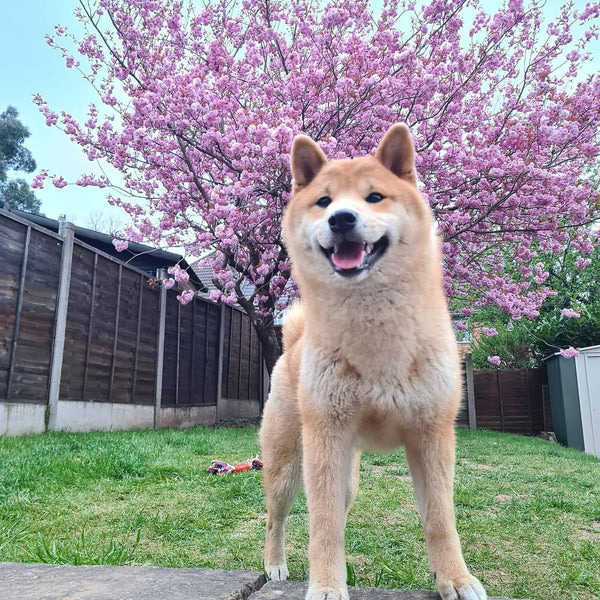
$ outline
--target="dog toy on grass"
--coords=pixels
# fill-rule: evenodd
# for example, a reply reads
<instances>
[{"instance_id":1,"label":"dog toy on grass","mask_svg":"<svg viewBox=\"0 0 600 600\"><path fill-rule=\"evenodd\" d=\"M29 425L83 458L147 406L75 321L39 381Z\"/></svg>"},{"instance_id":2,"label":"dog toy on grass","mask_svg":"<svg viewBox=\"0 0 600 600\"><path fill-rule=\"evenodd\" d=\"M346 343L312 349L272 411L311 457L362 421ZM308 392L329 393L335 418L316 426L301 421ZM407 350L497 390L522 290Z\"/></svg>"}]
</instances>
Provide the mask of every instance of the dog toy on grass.
<instances>
[{"instance_id":1,"label":"dog toy on grass","mask_svg":"<svg viewBox=\"0 0 600 600\"><path fill-rule=\"evenodd\" d=\"M263 468L263 464L257 457L253 459L249 459L241 463L235 465L231 465L223 461L217 460L213 460L206 472L217 475L225 475L229 473L237 473L252 470L250 469L259 470Z\"/></svg>"}]
</instances>

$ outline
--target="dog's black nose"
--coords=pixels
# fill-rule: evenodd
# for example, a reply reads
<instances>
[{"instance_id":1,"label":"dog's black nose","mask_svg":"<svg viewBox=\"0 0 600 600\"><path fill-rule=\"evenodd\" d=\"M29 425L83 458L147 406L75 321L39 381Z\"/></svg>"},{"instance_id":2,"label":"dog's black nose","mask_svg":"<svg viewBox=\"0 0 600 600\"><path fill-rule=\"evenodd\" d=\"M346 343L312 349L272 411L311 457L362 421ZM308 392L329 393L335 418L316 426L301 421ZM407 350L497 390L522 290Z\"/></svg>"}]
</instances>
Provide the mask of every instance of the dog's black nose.
<instances>
[{"instance_id":1,"label":"dog's black nose","mask_svg":"<svg viewBox=\"0 0 600 600\"><path fill-rule=\"evenodd\" d=\"M351 230L355 227L358 217L356 212L349 210L339 210L331 215L328 220L331 231L335 233L345 233Z\"/></svg>"}]
</instances>

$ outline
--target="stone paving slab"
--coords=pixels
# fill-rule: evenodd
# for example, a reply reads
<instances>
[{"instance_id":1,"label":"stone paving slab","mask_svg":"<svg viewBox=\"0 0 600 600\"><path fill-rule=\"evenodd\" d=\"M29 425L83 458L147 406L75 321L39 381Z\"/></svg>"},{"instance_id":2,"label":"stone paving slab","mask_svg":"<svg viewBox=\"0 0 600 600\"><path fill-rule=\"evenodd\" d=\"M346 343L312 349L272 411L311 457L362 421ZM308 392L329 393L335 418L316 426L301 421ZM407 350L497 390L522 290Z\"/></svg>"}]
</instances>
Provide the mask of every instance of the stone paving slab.
<instances>
[{"instance_id":1,"label":"stone paving slab","mask_svg":"<svg viewBox=\"0 0 600 600\"><path fill-rule=\"evenodd\" d=\"M261 588L265 581L264 574L256 572L145 567L77 566L35 564L0 563L0 599L5 600L247 600L253 592Z\"/></svg>"},{"instance_id":2,"label":"stone paving slab","mask_svg":"<svg viewBox=\"0 0 600 600\"><path fill-rule=\"evenodd\" d=\"M0 563L0 600L304 600L307 584L298 582L265 582L264 574L257 572L147 567L80 566L11 563ZM440 600L439 594L431 591L408 591L365 588L350 588L350 600ZM505 600L500 598L491 598L488 600Z\"/></svg>"},{"instance_id":3,"label":"stone paving slab","mask_svg":"<svg viewBox=\"0 0 600 600\"><path fill-rule=\"evenodd\" d=\"M350 600L440 600L440 595L436 592L419 590L415 591L386 590L367 588L350 588L349 592ZM258 591L250 596L250 600L304 600L307 587L307 583L287 582L269 582ZM499 598L489 598L489 600L504 600Z\"/></svg>"}]
</instances>

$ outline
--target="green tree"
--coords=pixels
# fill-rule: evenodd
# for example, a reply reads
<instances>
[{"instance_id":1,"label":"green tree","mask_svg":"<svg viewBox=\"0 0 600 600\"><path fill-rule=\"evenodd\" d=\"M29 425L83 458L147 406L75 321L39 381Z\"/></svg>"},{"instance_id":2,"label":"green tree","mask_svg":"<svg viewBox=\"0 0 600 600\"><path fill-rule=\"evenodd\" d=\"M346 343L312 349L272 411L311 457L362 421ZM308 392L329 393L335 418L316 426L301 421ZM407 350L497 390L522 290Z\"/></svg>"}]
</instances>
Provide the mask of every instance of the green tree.
<instances>
[{"instance_id":1,"label":"green tree","mask_svg":"<svg viewBox=\"0 0 600 600\"><path fill-rule=\"evenodd\" d=\"M0 205L39 214L41 204L25 180L20 178L9 179L10 171L33 172L37 166L30 151L24 147L25 140L30 135L29 131L18 118L18 110L10 105L6 111L0 114Z\"/></svg>"},{"instance_id":2,"label":"green tree","mask_svg":"<svg viewBox=\"0 0 600 600\"><path fill-rule=\"evenodd\" d=\"M580 242L576 234L572 234L570 244L562 254L540 257L548 276L547 282L558 293L544 302L539 316L535 321L523 318L517 321L511 320L510 316L493 307L481 309L471 316L470 325L474 340L472 346L474 368L521 368L541 365L544 358L566 347L580 348L600 344L600 246L595 246L584 259L574 249ZM481 322L490 323L499 335L486 336L492 329L477 326ZM497 356L501 360L498 365L489 364L489 356Z\"/></svg>"}]
</instances>

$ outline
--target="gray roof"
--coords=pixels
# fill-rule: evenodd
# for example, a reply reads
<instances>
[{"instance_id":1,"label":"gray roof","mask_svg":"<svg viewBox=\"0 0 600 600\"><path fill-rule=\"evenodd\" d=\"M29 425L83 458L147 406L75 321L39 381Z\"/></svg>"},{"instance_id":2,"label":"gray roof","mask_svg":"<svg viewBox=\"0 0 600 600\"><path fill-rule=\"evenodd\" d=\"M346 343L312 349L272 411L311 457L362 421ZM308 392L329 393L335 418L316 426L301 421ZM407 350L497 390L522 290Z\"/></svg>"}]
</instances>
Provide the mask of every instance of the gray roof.
<instances>
[{"instance_id":1,"label":"gray roof","mask_svg":"<svg viewBox=\"0 0 600 600\"><path fill-rule=\"evenodd\" d=\"M114 248L113 243L114 236L73 224L75 238L96 248L155 277L157 269L167 268L178 263L182 269L187 271L194 286L201 291L205 291L202 281L198 279L195 272L181 255L139 243L129 242L126 250L119 252ZM54 232L59 232L59 221L43 216L9 208L9 212L21 218L29 221Z\"/></svg>"}]
</instances>

